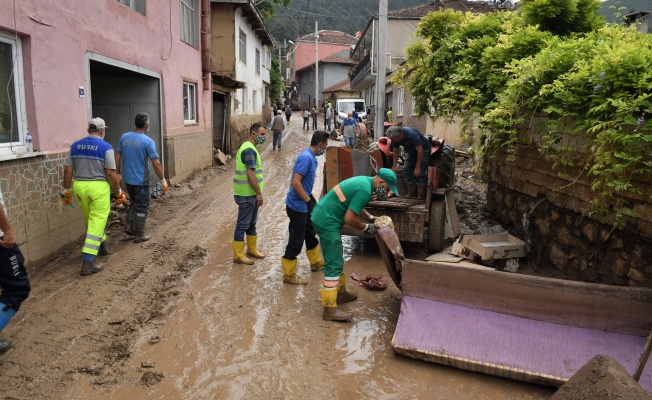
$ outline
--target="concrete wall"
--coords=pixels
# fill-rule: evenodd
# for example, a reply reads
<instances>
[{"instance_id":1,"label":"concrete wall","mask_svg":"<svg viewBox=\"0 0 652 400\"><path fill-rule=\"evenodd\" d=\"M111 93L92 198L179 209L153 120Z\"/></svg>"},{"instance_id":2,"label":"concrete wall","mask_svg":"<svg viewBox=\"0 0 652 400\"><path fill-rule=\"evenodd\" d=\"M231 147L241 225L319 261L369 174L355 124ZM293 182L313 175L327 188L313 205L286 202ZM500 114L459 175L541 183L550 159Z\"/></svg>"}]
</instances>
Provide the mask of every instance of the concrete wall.
<instances>
[{"instance_id":1,"label":"concrete wall","mask_svg":"<svg viewBox=\"0 0 652 400\"><path fill-rule=\"evenodd\" d=\"M322 89L332 86L348 77L348 65L332 63L319 64L319 97L318 108L320 107L323 100L323 96L321 93ZM315 92L314 69L308 68L298 74L300 81L298 82L303 82L305 77L306 83L302 83L300 86L299 97L302 104L307 101L309 95L310 100L310 107L314 106Z\"/></svg>"},{"instance_id":2,"label":"concrete wall","mask_svg":"<svg viewBox=\"0 0 652 400\"><path fill-rule=\"evenodd\" d=\"M211 14L211 66L213 71L227 73L235 77L236 71L237 46L238 42L238 32L235 27L235 7L233 4L221 3L212 3Z\"/></svg>"},{"instance_id":3,"label":"concrete wall","mask_svg":"<svg viewBox=\"0 0 652 400\"><path fill-rule=\"evenodd\" d=\"M628 223L625 232L613 229L610 221L600 222L587 216L588 202L594 197L590 189L591 180L577 168L564 167L553 170L551 163L544 160L535 148L518 148L515 161L511 161L503 154L492 163L492 171L487 198L490 212L515 235L525 239L530 238L533 245L533 258L538 265L551 266L557 269L570 279L611 284L652 287L652 233L652 178L634 178L635 185L642 190L642 195L628 195L625 199L639 216L625 219ZM525 229L522 222L523 214L529 212L539 199L545 199L531 214L529 228Z\"/></svg>"},{"instance_id":4,"label":"concrete wall","mask_svg":"<svg viewBox=\"0 0 652 400\"><path fill-rule=\"evenodd\" d=\"M53 2L42 0L24 1L0 0L0 30L11 35L18 34L23 46L22 71L18 71L24 81L27 128L34 139L34 147L44 153L31 158L0 160L0 174L11 177L1 181L14 228L19 234L19 242L30 262L41 260L62 246L74 242L85 233L79 209L61 208L56 192L61 188L62 160L73 141L85 135L88 119L93 114L88 55L93 54L134 69L142 68L159 75L161 84L162 129L165 142L174 142L174 155L168 158L167 171L169 177L184 176L194 168L209 165L212 155L212 145L204 146L203 134L210 141L212 125L212 92L203 90L200 50L180 40L180 4L147 2L146 17L113 0L78 1L64 0ZM185 125L182 103L184 82L196 83L197 122ZM191 136L194 152L176 150ZM83 86L87 92L80 98L78 86Z\"/></svg>"},{"instance_id":5,"label":"concrete wall","mask_svg":"<svg viewBox=\"0 0 652 400\"><path fill-rule=\"evenodd\" d=\"M290 79L301 83L297 71L307 66L315 63L315 43L301 41L288 50L288 54L292 53L290 56L290 71L288 72ZM350 50L350 45L335 44L319 42L319 60L343 50Z\"/></svg>"}]
</instances>

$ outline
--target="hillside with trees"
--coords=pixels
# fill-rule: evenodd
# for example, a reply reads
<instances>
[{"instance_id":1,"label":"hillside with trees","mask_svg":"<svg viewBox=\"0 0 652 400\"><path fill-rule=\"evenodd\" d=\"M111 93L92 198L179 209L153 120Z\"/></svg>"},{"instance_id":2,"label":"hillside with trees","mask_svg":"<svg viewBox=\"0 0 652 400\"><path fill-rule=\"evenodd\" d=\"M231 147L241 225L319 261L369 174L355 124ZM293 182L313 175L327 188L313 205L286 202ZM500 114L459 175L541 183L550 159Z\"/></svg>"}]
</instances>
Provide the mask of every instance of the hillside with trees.
<instances>
[{"instance_id":1,"label":"hillside with trees","mask_svg":"<svg viewBox=\"0 0 652 400\"><path fill-rule=\"evenodd\" d=\"M607 0L602 3L600 14L605 17L606 22L616 22L616 12L622 16L633 12L644 11L652 11L652 2L648 0ZM622 10L618 10L622 7Z\"/></svg>"},{"instance_id":2,"label":"hillside with trees","mask_svg":"<svg viewBox=\"0 0 652 400\"><path fill-rule=\"evenodd\" d=\"M363 30L369 18L373 15L378 13L378 2L371 0L294 0L286 7L279 5L272 5L276 14L275 18L267 22L267 27L274 38L280 43L285 39L292 40L298 37L314 32L316 20L320 31L324 29L341 31L354 35L358 31ZM390 10L400 9L426 3L426 0L390 0L388 6Z\"/></svg>"}]
</instances>

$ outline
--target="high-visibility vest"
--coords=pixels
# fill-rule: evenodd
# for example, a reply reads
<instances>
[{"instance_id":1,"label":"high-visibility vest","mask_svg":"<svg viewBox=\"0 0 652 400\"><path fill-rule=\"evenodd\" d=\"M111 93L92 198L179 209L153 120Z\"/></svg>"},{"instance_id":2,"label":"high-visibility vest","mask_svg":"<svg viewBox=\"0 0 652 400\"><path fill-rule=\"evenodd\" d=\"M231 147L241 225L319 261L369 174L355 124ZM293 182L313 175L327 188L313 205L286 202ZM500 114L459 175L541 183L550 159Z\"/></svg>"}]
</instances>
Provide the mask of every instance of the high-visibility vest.
<instances>
[{"instance_id":1,"label":"high-visibility vest","mask_svg":"<svg viewBox=\"0 0 652 400\"><path fill-rule=\"evenodd\" d=\"M258 184L262 193L263 187L263 171L260 159L260 156L254 144L247 140L240 147L236 155L236 168L234 176L234 194L242 196L255 196L256 193L249 183L247 176L247 166L242 162L241 157L242 152L247 149L253 149L256 154L256 167L255 172Z\"/></svg>"}]
</instances>

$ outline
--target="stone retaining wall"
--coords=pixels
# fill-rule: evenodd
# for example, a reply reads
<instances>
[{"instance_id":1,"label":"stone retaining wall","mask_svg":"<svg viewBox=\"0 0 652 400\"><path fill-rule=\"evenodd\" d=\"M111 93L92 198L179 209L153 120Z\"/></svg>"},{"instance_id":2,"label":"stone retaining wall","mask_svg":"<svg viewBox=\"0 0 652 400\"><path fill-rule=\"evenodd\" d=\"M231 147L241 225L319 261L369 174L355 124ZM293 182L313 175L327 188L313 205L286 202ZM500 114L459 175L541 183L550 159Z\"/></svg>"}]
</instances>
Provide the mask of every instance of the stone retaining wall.
<instances>
[{"instance_id":1,"label":"stone retaining wall","mask_svg":"<svg viewBox=\"0 0 652 400\"><path fill-rule=\"evenodd\" d=\"M587 216L589 202L593 197L590 187L590 178L577 168L561 167L553 170L551 162L545 161L535 148L518 148L515 161L508 161L505 154L500 155L493 163L487 198L489 209L511 233L531 243L531 256L538 266L550 266L560 271L569 279L609 284L652 287L652 203L650 199L652 188L650 179L640 179L635 183L643 193L639 195L631 194L625 198L637 214L634 218L626 217L627 226L624 231L612 229L613 216L601 222ZM529 227L525 228L523 215L532 209L540 199L544 199L530 214Z\"/></svg>"}]
</instances>

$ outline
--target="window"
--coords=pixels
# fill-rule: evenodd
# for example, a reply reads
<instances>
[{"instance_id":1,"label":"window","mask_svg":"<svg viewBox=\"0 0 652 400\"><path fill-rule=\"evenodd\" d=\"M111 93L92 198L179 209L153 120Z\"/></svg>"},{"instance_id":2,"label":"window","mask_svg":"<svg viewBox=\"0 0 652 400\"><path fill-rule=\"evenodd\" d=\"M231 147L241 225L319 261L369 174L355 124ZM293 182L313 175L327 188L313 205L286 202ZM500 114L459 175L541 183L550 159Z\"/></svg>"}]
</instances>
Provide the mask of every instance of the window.
<instances>
[{"instance_id":1,"label":"window","mask_svg":"<svg viewBox=\"0 0 652 400\"><path fill-rule=\"evenodd\" d=\"M404 92L404 88L399 88L398 90L397 103L397 115L402 116L404 112L404 96L405 96Z\"/></svg>"},{"instance_id":2,"label":"window","mask_svg":"<svg viewBox=\"0 0 652 400\"><path fill-rule=\"evenodd\" d=\"M143 15L146 15L146 8L145 6L146 0L116 0L120 3L138 12Z\"/></svg>"},{"instance_id":3,"label":"window","mask_svg":"<svg viewBox=\"0 0 652 400\"><path fill-rule=\"evenodd\" d=\"M410 97L411 111L411 115L414 116L418 115L417 114L415 110L415 101L413 97L411 95Z\"/></svg>"},{"instance_id":4,"label":"window","mask_svg":"<svg viewBox=\"0 0 652 400\"><path fill-rule=\"evenodd\" d=\"M271 68L271 54L268 49L265 51L266 57L266 62L265 64L268 70L269 69Z\"/></svg>"},{"instance_id":5,"label":"window","mask_svg":"<svg viewBox=\"0 0 652 400\"><path fill-rule=\"evenodd\" d=\"M301 83L304 84L307 82L307 73L303 73L301 76Z\"/></svg>"},{"instance_id":6,"label":"window","mask_svg":"<svg viewBox=\"0 0 652 400\"><path fill-rule=\"evenodd\" d=\"M246 35L241 29L239 32L239 60L246 64Z\"/></svg>"},{"instance_id":7,"label":"window","mask_svg":"<svg viewBox=\"0 0 652 400\"><path fill-rule=\"evenodd\" d=\"M198 0L181 0L181 12L180 16L181 26L181 40L189 44L194 47L198 47L199 43L198 38L198 9L197 4Z\"/></svg>"},{"instance_id":8,"label":"window","mask_svg":"<svg viewBox=\"0 0 652 400\"><path fill-rule=\"evenodd\" d=\"M24 104L23 81L22 48L20 39L13 34L4 34L0 30L0 146L0 154L8 154L25 151L24 142L24 137L26 133L26 120Z\"/></svg>"},{"instance_id":9,"label":"window","mask_svg":"<svg viewBox=\"0 0 652 400\"><path fill-rule=\"evenodd\" d=\"M257 111L257 91L253 91L252 94L252 104L254 113L258 112Z\"/></svg>"},{"instance_id":10,"label":"window","mask_svg":"<svg viewBox=\"0 0 652 400\"><path fill-rule=\"evenodd\" d=\"M193 123L197 121L196 114L196 88L195 84L191 83L183 83L183 94L184 98L183 102L184 108L184 123Z\"/></svg>"},{"instance_id":11,"label":"window","mask_svg":"<svg viewBox=\"0 0 652 400\"><path fill-rule=\"evenodd\" d=\"M242 91L242 113L245 114L246 114L247 110L248 96L248 92L246 88L243 88Z\"/></svg>"},{"instance_id":12,"label":"window","mask_svg":"<svg viewBox=\"0 0 652 400\"><path fill-rule=\"evenodd\" d=\"M260 67L261 65L260 52L257 48L255 51L255 66L256 74L260 75Z\"/></svg>"}]
</instances>

